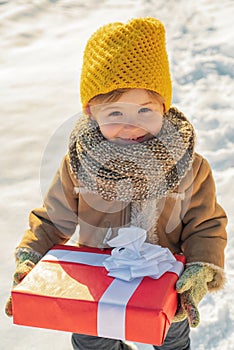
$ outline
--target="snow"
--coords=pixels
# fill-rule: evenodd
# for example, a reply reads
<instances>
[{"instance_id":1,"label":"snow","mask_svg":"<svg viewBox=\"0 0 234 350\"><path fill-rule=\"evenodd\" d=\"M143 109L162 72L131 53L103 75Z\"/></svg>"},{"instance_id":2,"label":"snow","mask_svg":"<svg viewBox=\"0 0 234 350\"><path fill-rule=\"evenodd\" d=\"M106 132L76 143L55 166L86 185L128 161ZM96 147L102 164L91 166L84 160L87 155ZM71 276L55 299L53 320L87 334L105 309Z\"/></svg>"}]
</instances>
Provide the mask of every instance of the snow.
<instances>
[{"instance_id":1,"label":"snow","mask_svg":"<svg viewBox=\"0 0 234 350\"><path fill-rule=\"evenodd\" d=\"M197 133L197 149L210 161L216 181L218 199L225 209L229 217L228 229L229 243L226 252L226 262L227 284L223 291L209 295L200 303L201 325L191 332L192 350L234 349L234 309L233 298L234 290L233 275L234 261L233 218L234 198L233 194L234 164L234 125L232 113L234 106L234 68L233 55L234 51L233 24L234 5L232 0L215 1L203 0L147 0L129 0L123 1L99 0L49 0L6 0L0 2L0 11L1 53L0 57L1 71L0 87L1 107L1 159L1 178L0 182L1 198L0 210L1 214L1 252L0 257L1 277L1 347L6 350L71 349L69 333L37 329L12 325L12 320L4 315L4 305L11 288L11 281L14 270L14 249L27 226L28 212L36 206L40 206L43 195L67 147L67 138L81 108L78 94L79 80L83 50L86 41L93 31L103 24L114 21L125 21L136 16L155 16L163 21L167 29L167 44L174 86L174 104L188 116L195 126ZM140 349L151 350L152 346L139 344Z\"/></svg>"}]
</instances>

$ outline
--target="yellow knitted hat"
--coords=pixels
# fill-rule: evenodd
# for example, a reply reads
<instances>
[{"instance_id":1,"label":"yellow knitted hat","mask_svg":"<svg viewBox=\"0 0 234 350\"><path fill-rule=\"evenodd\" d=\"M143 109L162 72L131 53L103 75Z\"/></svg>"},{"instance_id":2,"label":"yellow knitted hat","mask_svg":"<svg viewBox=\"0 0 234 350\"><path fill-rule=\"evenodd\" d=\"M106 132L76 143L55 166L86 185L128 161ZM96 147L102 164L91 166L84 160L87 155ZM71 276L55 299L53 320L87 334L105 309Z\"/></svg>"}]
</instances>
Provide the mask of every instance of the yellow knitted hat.
<instances>
[{"instance_id":1,"label":"yellow knitted hat","mask_svg":"<svg viewBox=\"0 0 234 350\"><path fill-rule=\"evenodd\" d=\"M154 91L161 95L165 100L165 105L166 111L171 107L172 89L167 52L166 53L165 30L163 24L155 18L150 17L133 19L126 24L117 22L105 25L99 29L92 35L88 41L84 52L83 63L80 86L80 92L83 108L85 109L89 101L97 95L106 93L119 88L140 88Z\"/></svg>"}]
</instances>

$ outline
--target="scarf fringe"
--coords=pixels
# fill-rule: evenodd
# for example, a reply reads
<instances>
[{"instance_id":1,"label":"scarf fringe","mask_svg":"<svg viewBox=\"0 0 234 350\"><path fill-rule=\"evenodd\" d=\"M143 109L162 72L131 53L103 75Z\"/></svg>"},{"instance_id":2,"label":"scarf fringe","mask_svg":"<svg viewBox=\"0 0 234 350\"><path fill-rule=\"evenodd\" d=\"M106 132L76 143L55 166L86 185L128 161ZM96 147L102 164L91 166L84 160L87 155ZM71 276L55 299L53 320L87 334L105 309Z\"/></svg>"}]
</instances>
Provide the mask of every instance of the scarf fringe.
<instances>
[{"instance_id":1,"label":"scarf fringe","mask_svg":"<svg viewBox=\"0 0 234 350\"><path fill-rule=\"evenodd\" d=\"M141 227L147 231L147 237L146 242L154 244L158 244L159 240L157 233L157 223L159 216L159 212L157 204L158 200L154 199L155 200L149 200L142 202L133 202L131 205L131 224L137 227Z\"/></svg>"}]
</instances>

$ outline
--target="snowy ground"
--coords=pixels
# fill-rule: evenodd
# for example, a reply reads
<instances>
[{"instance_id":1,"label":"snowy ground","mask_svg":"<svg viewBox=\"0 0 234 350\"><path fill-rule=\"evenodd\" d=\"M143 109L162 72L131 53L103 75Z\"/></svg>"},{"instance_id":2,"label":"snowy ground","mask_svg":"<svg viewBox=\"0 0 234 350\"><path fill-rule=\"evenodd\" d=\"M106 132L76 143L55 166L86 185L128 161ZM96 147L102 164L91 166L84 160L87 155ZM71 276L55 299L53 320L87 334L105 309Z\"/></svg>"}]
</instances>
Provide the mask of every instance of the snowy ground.
<instances>
[{"instance_id":1,"label":"snowy ground","mask_svg":"<svg viewBox=\"0 0 234 350\"><path fill-rule=\"evenodd\" d=\"M1 200L0 208L1 216L1 252L0 257L1 275L1 311L0 315L1 333L1 348L7 350L48 350L52 348L59 350L71 349L70 335L66 333L15 326L4 314L3 309L11 287L11 277L14 270L13 251L27 225L27 217L30 209L41 204L41 187L43 192L66 149L67 137L75 119L74 115L80 111L78 90L82 53L86 40L94 30L105 23L113 21L125 21L136 16L155 16L163 21L167 29L167 39L174 86L174 102L193 122L197 131L197 150L207 157L211 164L216 178L218 198L228 213L229 219L228 231L229 243L226 253L227 286L223 291L214 295L209 295L201 304L201 325L191 334L193 350L234 350L234 306L233 302L234 286L233 280L234 254L233 228L234 144L233 100L234 88L234 64L233 60L234 50L233 24L234 4L232 0L215 1L203 0L134 0L89 0L49 0L10 0L0 2L0 14L1 52L0 56L1 72L0 86L1 108L1 178L0 182ZM151 346L141 345L140 349L150 349ZM50 168L45 166L49 158Z\"/></svg>"}]
</instances>

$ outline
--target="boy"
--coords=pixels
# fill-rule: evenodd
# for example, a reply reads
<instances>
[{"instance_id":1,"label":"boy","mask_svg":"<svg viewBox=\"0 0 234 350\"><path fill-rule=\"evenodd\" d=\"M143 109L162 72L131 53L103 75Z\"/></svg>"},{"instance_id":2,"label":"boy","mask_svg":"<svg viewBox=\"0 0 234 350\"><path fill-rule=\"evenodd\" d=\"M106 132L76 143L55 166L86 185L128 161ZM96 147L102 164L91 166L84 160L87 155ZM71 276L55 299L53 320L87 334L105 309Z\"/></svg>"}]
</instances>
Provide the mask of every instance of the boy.
<instances>
[{"instance_id":1,"label":"boy","mask_svg":"<svg viewBox=\"0 0 234 350\"><path fill-rule=\"evenodd\" d=\"M81 117L71 135L69 151L65 157L46 196L43 207L32 211L30 215L30 228L24 235L16 251L17 269L14 278L14 284L18 284L47 251L55 244L65 244L73 233L77 224L81 225L78 244L92 247L107 248L107 236L111 238L117 235L119 227L134 225L147 230L147 241L168 248L174 253L183 253L187 259L186 269L178 281L176 287L180 297L180 304L163 346L154 346L154 349L171 350L190 350L189 326L196 327L199 322L198 304L208 291L221 289L224 282L224 251L226 244L226 216L223 210L216 202L215 187L211 171L207 161L194 152L195 140L194 130L191 124L181 112L171 106L172 87L165 42L165 31L161 22L156 18L135 18L126 24L112 23L101 28L90 37L85 49L80 88L82 104L85 115ZM129 349L130 345L118 340L73 334L72 341L74 349L107 349L112 350ZM12 315L10 299L6 307L7 314Z\"/></svg>"}]
</instances>

